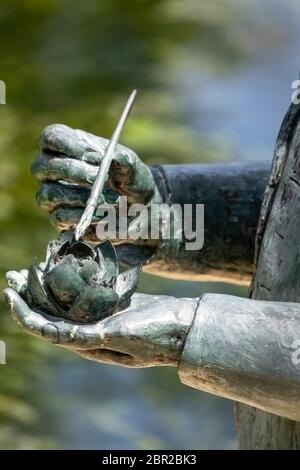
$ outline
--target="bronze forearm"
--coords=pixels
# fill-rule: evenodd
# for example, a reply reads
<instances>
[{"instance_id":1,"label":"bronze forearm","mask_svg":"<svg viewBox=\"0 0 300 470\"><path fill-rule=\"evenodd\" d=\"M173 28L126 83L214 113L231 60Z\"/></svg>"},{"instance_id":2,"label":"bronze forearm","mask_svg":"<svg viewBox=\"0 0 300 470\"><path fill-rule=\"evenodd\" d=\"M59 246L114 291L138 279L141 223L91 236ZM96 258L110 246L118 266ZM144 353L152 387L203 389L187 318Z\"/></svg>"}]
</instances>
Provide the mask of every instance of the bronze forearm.
<instances>
[{"instance_id":1,"label":"bronze forearm","mask_svg":"<svg viewBox=\"0 0 300 470\"><path fill-rule=\"evenodd\" d=\"M181 205L188 204L204 204L205 222L205 236L203 248L199 251L186 251L184 241L172 251L172 246L163 241L154 255L150 259L145 268L150 272L177 278L198 278L202 280L213 279L239 282L244 283L251 277L254 253L255 236L263 194L266 185L270 167L268 163L256 163L235 163L208 165L170 165L153 168L154 177L164 200L170 204L177 203Z\"/></svg>"},{"instance_id":2,"label":"bronze forearm","mask_svg":"<svg viewBox=\"0 0 300 470\"><path fill-rule=\"evenodd\" d=\"M194 320L187 337L179 367L179 374L182 382L189 386L256 407L268 412L300 421L300 304L291 303L260 301L219 294L205 294L200 301Z\"/></svg>"}]
</instances>

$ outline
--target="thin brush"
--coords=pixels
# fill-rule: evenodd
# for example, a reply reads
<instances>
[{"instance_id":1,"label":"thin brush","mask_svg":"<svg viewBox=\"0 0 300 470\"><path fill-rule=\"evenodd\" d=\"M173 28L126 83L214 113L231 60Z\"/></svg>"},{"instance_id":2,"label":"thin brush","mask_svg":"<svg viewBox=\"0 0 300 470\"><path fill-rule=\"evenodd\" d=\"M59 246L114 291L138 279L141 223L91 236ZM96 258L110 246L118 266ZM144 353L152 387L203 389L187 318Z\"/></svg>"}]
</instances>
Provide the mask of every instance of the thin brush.
<instances>
[{"instance_id":1,"label":"thin brush","mask_svg":"<svg viewBox=\"0 0 300 470\"><path fill-rule=\"evenodd\" d=\"M84 211L78 224L75 226L74 237L76 241L82 238L91 223L94 212L97 207L99 199L103 189L110 167L120 136L130 112L136 96L137 90L133 90L128 99L118 123L106 149L104 156L101 162L97 176L92 187L91 193Z\"/></svg>"}]
</instances>

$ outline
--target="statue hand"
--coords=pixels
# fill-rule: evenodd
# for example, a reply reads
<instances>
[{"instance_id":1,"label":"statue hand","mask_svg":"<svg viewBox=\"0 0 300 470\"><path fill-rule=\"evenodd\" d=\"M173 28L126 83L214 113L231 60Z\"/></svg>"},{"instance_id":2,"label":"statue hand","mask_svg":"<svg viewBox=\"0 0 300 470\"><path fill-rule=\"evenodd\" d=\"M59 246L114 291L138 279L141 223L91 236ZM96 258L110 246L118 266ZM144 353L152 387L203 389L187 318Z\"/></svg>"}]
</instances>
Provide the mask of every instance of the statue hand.
<instances>
[{"instance_id":1,"label":"statue hand","mask_svg":"<svg viewBox=\"0 0 300 470\"><path fill-rule=\"evenodd\" d=\"M24 331L71 350L75 353L87 359L129 367L146 367L162 365L177 365L184 345L185 338L192 321L197 305L197 299L178 299L167 296L154 296L134 293L130 307L101 321L91 324L76 324L32 310L24 301L17 291L19 286L24 286L20 273L15 273L14 289L5 289L4 294L13 318Z\"/></svg>"},{"instance_id":2,"label":"statue hand","mask_svg":"<svg viewBox=\"0 0 300 470\"><path fill-rule=\"evenodd\" d=\"M51 219L54 225L60 230L67 230L78 222L89 195L91 186L96 176L99 164L107 146L108 140L80 130L76 130L64 125L55 124L45 129L40 138L40 154L32 165L32 172L41 183L37 196L37 200L40 206L51 214ZM143 163L133 151L123 146L118 145L116 154L113 160L106 188L112 189L115 193L110 192L110 196L116 203L118 195L127 196L128 204L139 203L148 204L154 201L160 202L160 197L151 172L148 166ZM93 226L86 236L88 241L95 241L95 231ZM100 221L95 217L94 222Z\"/></svg>"}]
</instances>

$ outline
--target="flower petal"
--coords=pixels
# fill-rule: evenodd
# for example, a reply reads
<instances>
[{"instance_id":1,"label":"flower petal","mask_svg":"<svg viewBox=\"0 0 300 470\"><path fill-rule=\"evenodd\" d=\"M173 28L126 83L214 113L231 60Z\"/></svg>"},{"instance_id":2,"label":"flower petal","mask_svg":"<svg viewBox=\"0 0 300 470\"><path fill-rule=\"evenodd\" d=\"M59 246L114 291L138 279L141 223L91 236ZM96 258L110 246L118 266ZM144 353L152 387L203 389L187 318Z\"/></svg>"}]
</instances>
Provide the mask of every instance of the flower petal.
<instances>
[{"instance_id":1,"label":"flower petal","mask_svg":"<svg viewBox=\"0 0 300 470\"><path fill-rule=\"evenodd\" d=\"M97 262L93 260L87 260L83 261L82 266L79 270L78 273L85 282L89 285L101 285L102 278L103 274Z\"/></svg>"},{"instance_id":2,"label":"flower petal","mask_svg":"<svg viewBox=\"0 0 300 470\"><path fill-rule=\"evenodd\" d=\"M34 309L41 309L41 310L54 315L57 314L57 310L56 306L52 305L51 301L48 296L48 295L43 286L42 281L43 272L33 263L30 267L28 271L28 276L27 287L26 291L24 295L30 306Z\"/></svg>"},{"instance_id":3,"label":"flower petal","mask_svg":"<svg viewBox=\"0 0 300 470\"><path fill-rule=\"evenodd\" d=\"M132 295L136 289L139 280L141 269L141 265L134 268L126 271L118 275L116 282L116 286L115 289L120 298L119 303L119 309L121 310L129 306Z\"/></svg>"},{"instance_id":4,"label":"flower petal","mask_svg":"<svg viewBox=\"0 0 300 470\"><path fill-rule=\"evenodd\" d=\"M44 275L44 283L58 302L64 306L70 306L73 302L82 292L87 286L87 285L78 273L78 263L73 255L67 255L49 272Z\"/></svg>"},{"instance_id":5,"label":"flower petal","mask_svg":"<svg viewBox=\"0 0 300 470\"><path fill-rule=\"evenodd\" d=\"M66 242L62 243L58 250L56 254L57 258L61 258L67 254L70 247L70 242L68 241L64 241Z\"/></svg>"},{"instance_id":6,"label":"flower petal","mask_svg":"<svg viewBox=\"0 0 300 470\"><path fill-rule=\"evenodd\" d=\"M62 242L58 240L51 240L48 244L46 253L45 266L45 270L49 270L53 268L56 263L58 259L58 258L57 254L62 245Z\"/></svg>"},{"instance_id":7,"label":"flower petal","mask_svg":"<svg viewBox=\"0 0 300 470\"><path fill-rule=\"evenodd\" d=\"M74 242L67 240L59 246L56 254L58 258L61 258L65 256L65 255L72 254L75 258L82 259L90 258L94 259L95 257L95 253L93 249L86 243L81 241L75 242Z\"/></svg>"},{"instance_id":8,"label":"flower petal","mask_svg":"<svg viewBox=\"0 0 300 470\"><path fill-rule=\"evenodd\" d=\"M118 262L115 248L111 243L111 242L107 240L96 247L97 256L96 257L96 261L98 261L100 268L103 273L102 280L103 285L114 286L116 281L116 278L119 272L118 267Z\"/></svg>"},{"instance_id":9,"label":"flower petal","mask_svg":"<svg viewBox=\"0 0 300 470\"><path fill-rule=\"evenodd\" d=\"M94 259L95 257L95 253L94 249L90 247L87 243L80 241L79 242L75 242L70 244L68 249L67 250L67 254L72 254L75 258L82 259L87 259L89 258Z\"/></svg>"},{"instance_id":10,"label":"flower petal","mask_svg":"<svg viewBox=\"0 0 300 470\"><path fill-rule=\"evenodd\" d=\"M67 318L79 323L84 322L91 322L100 320L116 312L117 310L119 297L114 291L113 289L99 286L94 287L88 287L79 297L74 303L67 313Z\"/></svg>"}]
</instances>

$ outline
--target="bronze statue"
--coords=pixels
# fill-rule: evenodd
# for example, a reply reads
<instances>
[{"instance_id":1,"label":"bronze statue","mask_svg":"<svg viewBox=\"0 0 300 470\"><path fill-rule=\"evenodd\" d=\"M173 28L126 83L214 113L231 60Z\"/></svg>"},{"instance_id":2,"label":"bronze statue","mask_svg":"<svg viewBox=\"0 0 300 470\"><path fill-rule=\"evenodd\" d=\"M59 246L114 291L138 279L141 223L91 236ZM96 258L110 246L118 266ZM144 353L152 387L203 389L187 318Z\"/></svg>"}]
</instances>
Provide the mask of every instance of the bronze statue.
<instances>
[{"instance_id":1,"label":"bronze statue","mask_svg":"<svg viewBox=\"0 0 300 470\"><path fill-rule=\"evenodd\" d=\"M119 266L116 251L109 240L92 247L82 240L93 219L93 215L99 204L99 200L103 197L103 189L114 154L123 128L128 117L136 95L135 89L129 97L112 137L106 148L88 199L79 221L73 229L61 234L59 240L50 241L48 245L45 262L38 264L34 261L30 267L26 276L26 280L19 289L19 293L33 310L39 311L80 323L86 323L102 319L129 306L139 278L140 266L119 274ZM8 272L6 276L10 284L14 285L15 273ZM97 152L97 147L93 147Z\"/></svg>"},{"instance_id":2,"label":"bronze statue","mask_svg":"<svg viewBox=\"0 0 300 470\"><path fill-rule=\"evenodd\" d=\"M300 308L298 303L262 301L217 294L207 294L194 299L133 293L130 306L120 312L87 324L67 320L62 313L39 308L35 311L25 302L23 294L31 272L8 272L8 281L13 288L6 289L5 296L13 317L24 331L66 348L87 359L130 367L177 366L181 381L187 385L219 395L295 420L300 420L300 369L292 361L293 345L300 337ZM134 240L131 236L134 219L129 226L127 240L113 241L119 259L132 266L144 263L144 270L155 274L190 279L213 279L244 283L248 282L253 270L255 238L263 196L270 170L269 165L264 163L235 163L219 165L172 165L147 167L132 150L119 145L114 156L103 196L115 203L119 195L126 195L130 204L141 203L150 206L156 203L205 204L205 243L203 249L197 252L185 250L184 239L156 240ZM60 231L67 232L77 224L83 212L108 140L62 125L56 124L45 128L40 139L40 154L32 166L32 172L41 183L37 196L38 204L49 212L52 221ZM99 218L95 216L85 236L86 242L98 242L95 228Z\"/></svg>"}]
</instances>

